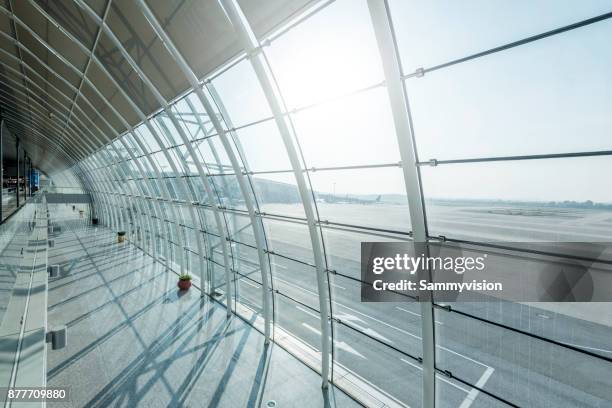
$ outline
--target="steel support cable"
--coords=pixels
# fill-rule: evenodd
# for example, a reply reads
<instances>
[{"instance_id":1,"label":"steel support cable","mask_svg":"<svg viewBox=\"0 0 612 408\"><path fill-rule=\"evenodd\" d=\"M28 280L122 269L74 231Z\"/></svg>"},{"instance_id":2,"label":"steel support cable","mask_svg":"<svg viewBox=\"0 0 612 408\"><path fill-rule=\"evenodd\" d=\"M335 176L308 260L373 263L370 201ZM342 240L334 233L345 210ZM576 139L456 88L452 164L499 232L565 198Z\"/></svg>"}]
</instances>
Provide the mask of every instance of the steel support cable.
<instances>
[{"instance_id":1,"label":"steel support cable","mask_svg":"<svg viewBox=\"0 0 612 408\"><path fill-rule=\"evenodd\" d=\"M422 68L411 74L404 75L404 78L421 76L424 74L472 60L481 57L516 47L549 37L606 20L612 18L612 12L609 12L555 29L539 34L524 38L520 40L489 49L464 57L453 60L427 68Z\"/></svg>"}]
</instances>

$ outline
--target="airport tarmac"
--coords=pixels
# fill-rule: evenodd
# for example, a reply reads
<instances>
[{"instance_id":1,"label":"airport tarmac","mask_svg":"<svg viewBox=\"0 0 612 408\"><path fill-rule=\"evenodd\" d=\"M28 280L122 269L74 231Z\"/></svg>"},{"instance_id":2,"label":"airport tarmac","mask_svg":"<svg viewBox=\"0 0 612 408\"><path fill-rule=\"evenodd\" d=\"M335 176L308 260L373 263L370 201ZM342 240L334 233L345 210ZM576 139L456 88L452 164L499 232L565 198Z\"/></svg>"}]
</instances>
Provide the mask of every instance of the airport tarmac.
<instances>
[{"instance_id":1,"label":"airport tarmac","mask_svg":"<svg viewBox=\"0 0 612 408\"><path fill-rule=\"evenodd\" d=\"M482 318L579 348L604 358L585 354L455 313L436 309L436 367L519 406L558 407L603 407L612 404L612 388L609 383L612 371L612 335L612 328L609 324L610 304L591 305L564 303L556 310L554 304L542 305L500 301L452 304L453 308ZM420 310L417 303L361 303L359 283L352 279L360 276L360 242L385 240L381 237L324 227L325 244L330 268L347 277L330 275L333 317L343 322L334 324L334 358L338 364L354 372L372 385L407 405L419 407L421 388L420 364L412 358L422 356ZM495 207L493 212L482 207L460 206L456 208L446 205L428 208L431 232L449 237L482 241L565 241L604 242L612 237L612 212L580 209L562 209L558 211L538 212ZM320 348L320 325L314 267L273 255L273 288L282 294L275 296L276 324L316 349ZM399 223L406 218L407 207L397 205L318 204L321 218L347 224L370 223L379 228L402 229ZM274 252L312 264L312 255L306 225L266 220L267 234ZM441 406L452 407L488 407L505 405L452 378L440 377L438 383ZM257 310L261 309L260 285L243 278L238 285L241 302ZM258 267L245 260L240 266L242 272L260 282ZM296 215L292 205L276 205L274 213ZM588 319L576 318L587 314L584 310L601 312ZM249 239L247 229L242 232L241 239Z\"/></svg>"}]
</instances>

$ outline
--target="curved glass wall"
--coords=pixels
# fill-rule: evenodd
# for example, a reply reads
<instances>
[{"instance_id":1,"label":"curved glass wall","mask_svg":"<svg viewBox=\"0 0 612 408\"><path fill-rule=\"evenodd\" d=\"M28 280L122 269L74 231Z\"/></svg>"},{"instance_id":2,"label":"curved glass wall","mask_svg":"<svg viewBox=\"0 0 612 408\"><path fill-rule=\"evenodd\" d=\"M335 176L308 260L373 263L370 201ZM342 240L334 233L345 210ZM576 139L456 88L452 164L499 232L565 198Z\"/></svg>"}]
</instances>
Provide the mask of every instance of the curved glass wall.
<instances>
[{"instance_id":1,"label":"curved glass wall","mask_svg":"<svg viewBox=\"0 0 612 408\"><path fill-rule=\"evenodd\" d=\"M125 133L72 169L94 196L96 210L105 225L129 231L129 239L152 255L164 258L175 271L191 271L200 287L261 329L265 315L265 299L270 299L273 339L320 371L323 329L329 320L332 368L329 379L363 402L423 406L423 355L429 338L434 340L436 395L438 406L604 406L612 401L611 389L600 380L612 376L611 320L590 304L521 304L501 300L445 305L434 303L434 333L423 333L422 310L417 303L360 303L360 243L366 241L400 241L413 239L413 225L425 222L428 241L448 240L489 248L493 242L518 259L524 254L512 243L536 241L608 241L612 236L612 188L604 175L610 173L610 107L612 58L607 46L612 27L608 17L584 21L607 12L610 4L595 1L569 5L556 2L457 5L394 0L387 3L384 21L362 0L339 0L315 4L282 27L257 39L261 46L253 53L244 51L198 84L209 109L192 89L130 132ZM376 26L391 26L402 71L401 83L412 133L398 132ZM406 169L417 173L422 187L417 197L407 195ZM329 316L321 316L318 270L322 271ZM416 151L417 163L401 161L400 144L411 144ZM408 205L414 199L425 204L421 215L411 217ZM322 246L313 248L313 231ZM263 243L255 237L259 227L263 233ZM248 15L240 24L250 30ZM221 1L239 8L242 2ZM263 61L264 73L253 59ZM314 208L314 220L306 209Z\"/></svg>"}]
</instances>

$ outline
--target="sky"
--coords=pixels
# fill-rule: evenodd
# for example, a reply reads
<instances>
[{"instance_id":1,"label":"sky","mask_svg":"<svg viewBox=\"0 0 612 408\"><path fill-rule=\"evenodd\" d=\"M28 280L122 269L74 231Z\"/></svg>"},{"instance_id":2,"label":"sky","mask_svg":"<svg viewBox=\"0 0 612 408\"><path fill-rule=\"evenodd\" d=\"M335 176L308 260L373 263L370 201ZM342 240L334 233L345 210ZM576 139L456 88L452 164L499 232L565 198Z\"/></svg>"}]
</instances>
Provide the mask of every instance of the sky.
<instances>
[{"instance_id":1,"label":"sky","mask_svg":"<svg viewBox=\"0 0 612 408\"><path fill-rule=\"evenodd\" d=\"M448 159L603 150L612 150L612 50L608 44L612 34L612 20L599 23L408 80L406 84L420 160ZM521 0L517 1L389 1L404 72L412 72L419 67L428 67L568 24L612 10L610 1ZM265 51L289 109L300 107L383 82L383 72L366 1L338 0L318 14L274 41ZM552 201L566 200L612 202L612 178L602 176L612 172L612 157L579 158L454 165L423 168L423 187L427 197ZM384 86L291 115L307 167L386 164L400 161L395 132ZM246 59L213 81L236 127L271 116L266 100ZM321 171L311 174L314 190L342 194L389 194L405 192L400 168L381 169ZM288 160L280 135L271 121L237 131L253 170L288 170ZM268 176L272 179L291 182L291 175Z\"/></svg>"}]
</instances>

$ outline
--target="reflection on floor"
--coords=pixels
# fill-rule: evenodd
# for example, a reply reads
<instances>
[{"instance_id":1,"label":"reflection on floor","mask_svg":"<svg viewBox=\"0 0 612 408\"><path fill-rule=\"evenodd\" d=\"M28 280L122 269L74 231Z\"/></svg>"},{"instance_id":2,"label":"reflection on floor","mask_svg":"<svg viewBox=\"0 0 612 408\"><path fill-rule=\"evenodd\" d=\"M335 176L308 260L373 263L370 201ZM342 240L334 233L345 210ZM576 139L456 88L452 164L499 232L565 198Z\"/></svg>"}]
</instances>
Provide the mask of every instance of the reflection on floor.
<instances>
[{"instance_id":1,"label":"reflection on floor","mask_svg":"<svg viewBox=\"0 0 612 408\"><path fill-rule=\"evenodd\" d=\"M16 273L19 267L20 262L22 258L21 251L27 244L27 239L30 233L27 223L20 223L13 238L6 246L0 254L0 324L2 321L14 287L17 274Z\"/></svg>"},{"instance_id":2,"label":"reflection on floor","mask_svg":"<svg viewBox=\"0 0 612 408\"><path fill-rule=\"evenodd\" d=\"M133 246L117 244L109 229L88 227L84 221L75 217L58 220L61 230L49 255L49 264L63 264L61 276L49 282L49 326L64 324L68 325L68 345L62 350L48 350L48 387L70 386L71 403L53 404L49 406L92 407L122 406L127 407L196 407L217 406L230 407L265 406L272 399L278 407L358 406L355 402L338 390L321 391L319 375L277 346L265 347L262 335L238 318L226 319L225 309L207 298L201 298L194 288L182 296L176 290L176 277ZM51 206L51 213L71 214L64 206Z\"/></svg>"}]
</instances>

